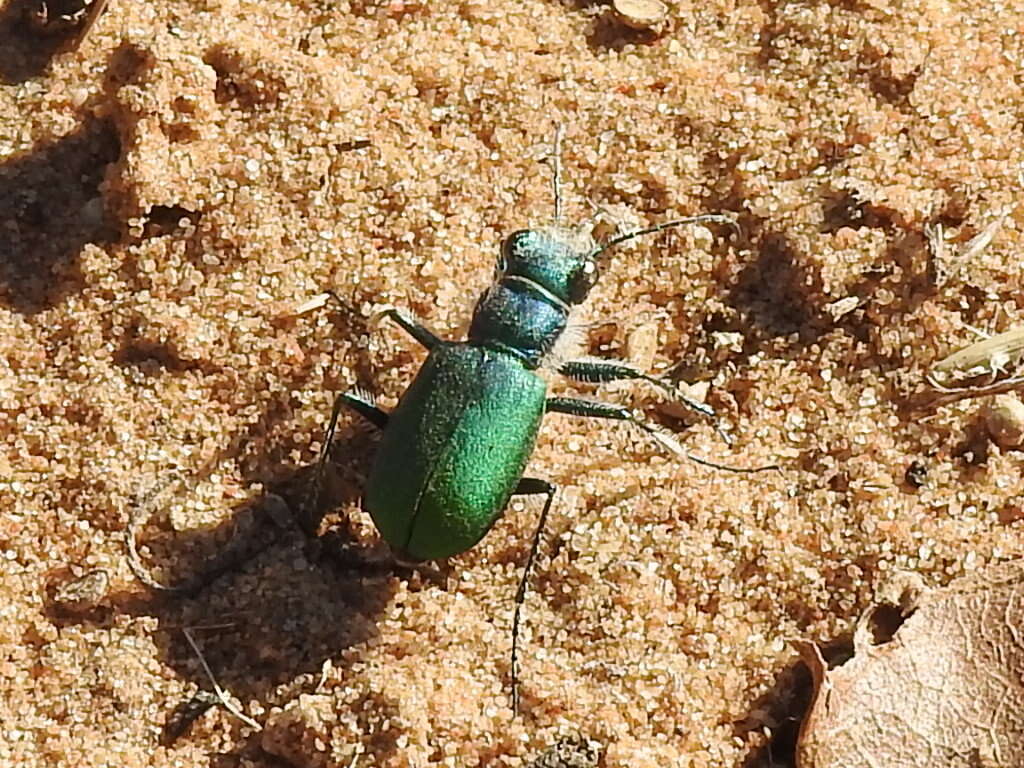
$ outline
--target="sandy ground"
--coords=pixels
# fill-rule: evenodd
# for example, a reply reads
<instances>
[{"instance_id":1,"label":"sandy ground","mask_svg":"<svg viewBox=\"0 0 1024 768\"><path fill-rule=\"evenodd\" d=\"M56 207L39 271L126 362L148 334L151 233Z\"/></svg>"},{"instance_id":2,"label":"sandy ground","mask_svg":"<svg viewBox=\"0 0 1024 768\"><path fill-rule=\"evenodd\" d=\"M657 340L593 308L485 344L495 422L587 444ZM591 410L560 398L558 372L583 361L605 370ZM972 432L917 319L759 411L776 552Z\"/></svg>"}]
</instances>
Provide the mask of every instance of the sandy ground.
<instances>
[{"instance_id":1,"label":"sandy ground","mask_svg":"<svg viewBox=\"0 0 1024 768\"><path fill-rule=\"evenodd\" d=\"M991 2L674 2L661 29L630 30L602 2L372 2L187 0L112 4L75 50L25 25L26 1L10 0L0 11L0 761L2 766L524 766L553 745L583 737L604 766L787 766L807 684L790 639L841 643L881 582L905 568L934 584L1022 552L1021 454L989 440L978 399L920 408L928 366L985 333L1021 325L1024 6ZM358 502L374 441L354 418L343 418L323 496L331 508L314 539L294 524L336 392L360 382L393 407L424 355L401 331L327 309L294 318L293 308L330 287L366 316L376 303L404 305L442 336L462 338L476 297L488 283L503 234L553 217L547 156L556 123L563 123L566 218L580 222L598 205L625 228L706 212L735 212L742 227L674 230L617 250L579 320L583 352L618 357L697 384L735 439L728 447L705 421L684 418L649 386L577 386L552 376L552 391L624 402L676 433L690 452L742 467L779 462L782 472L740 476L676 460L631 428L549 415L528 471L562 487L526 605L521 717L509 710L512 599L540 505L518 500L480 546L451 560L440 583L407 572L353 567L351 553L380 554L376 532ZM252 557L189 596L162 595L137 581L124 556L130 515L138 514L141 557L161 581L183 581L233 541ZM188 626L215 677L263 732L214 707L174 739L185 701L213 686L182 630ZM987 250L964 254L965 244L1005 214Z\"/></svg>"}]
</instances>

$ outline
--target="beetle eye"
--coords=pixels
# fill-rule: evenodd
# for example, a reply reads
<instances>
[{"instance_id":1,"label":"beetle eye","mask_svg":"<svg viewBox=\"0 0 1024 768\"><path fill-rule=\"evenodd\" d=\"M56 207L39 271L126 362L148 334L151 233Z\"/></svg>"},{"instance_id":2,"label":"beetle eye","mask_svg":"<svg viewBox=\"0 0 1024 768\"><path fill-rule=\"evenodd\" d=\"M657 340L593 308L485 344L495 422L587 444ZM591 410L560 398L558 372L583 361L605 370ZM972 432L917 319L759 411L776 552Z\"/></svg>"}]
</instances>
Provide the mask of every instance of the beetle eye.
<instances>
[{"instance_id":1,"label":"beetle eye","mask_svg":"<svg viewBox=\"0 0 1024 768\"><path fill-rule=\"evenodd\" d=\"M506 237L502 243L501 248L501 262L503 271L506 268L509 261L515 261L521 259L523 253L529 249L529 241L532 237L533 233L529 230L519 230Z\"/></svg>"},{"instance_id":2,"label":"beetle eye","mask_svg":"<svg viewBox=\"0 0 1024 768\"><path fill-rule=\"evenodd\" d=\"M588 259L584 261L579 269L573 276L570 284L569 299L571 303L576 304L582 303L586 296L596 283L598 278L598 269L597 264L592 260Z\"/></svg>"}]
</instances>

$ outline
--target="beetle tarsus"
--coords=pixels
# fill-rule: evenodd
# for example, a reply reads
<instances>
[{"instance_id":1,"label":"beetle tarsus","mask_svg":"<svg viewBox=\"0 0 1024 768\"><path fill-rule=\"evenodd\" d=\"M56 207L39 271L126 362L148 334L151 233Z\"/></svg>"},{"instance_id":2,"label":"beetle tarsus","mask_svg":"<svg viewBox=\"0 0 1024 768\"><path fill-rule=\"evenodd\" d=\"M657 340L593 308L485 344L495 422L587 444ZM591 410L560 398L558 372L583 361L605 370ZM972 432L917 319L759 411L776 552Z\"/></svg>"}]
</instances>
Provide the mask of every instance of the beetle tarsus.
<instances>
[{"instance_id":1,"label":"beetle tarsus","mask_svg":"<svg viewBox=\"0 0 1024 768\"><path fill-rule=\"evenodd\" d=\"M629 422L645 432L660 445L670 452L704 466L730 472L748 474L780 469L779 465L775 464L749 468L726 465L698 457L684 450L672 435L657 426L638 419L626 408L620 405L576 398L553 397L546 400L546 411L591 418L602 418Z\"/></svg>"}]
</instances>

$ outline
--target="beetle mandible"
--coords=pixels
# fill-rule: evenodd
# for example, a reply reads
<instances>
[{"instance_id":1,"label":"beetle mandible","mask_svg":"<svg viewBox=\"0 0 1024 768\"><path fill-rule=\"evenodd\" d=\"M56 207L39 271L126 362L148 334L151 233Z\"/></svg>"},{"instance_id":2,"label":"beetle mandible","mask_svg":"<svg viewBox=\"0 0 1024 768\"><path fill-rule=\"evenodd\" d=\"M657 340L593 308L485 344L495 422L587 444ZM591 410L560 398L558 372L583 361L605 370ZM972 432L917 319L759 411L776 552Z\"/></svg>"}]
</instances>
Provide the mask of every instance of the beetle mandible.
<instances>
[{"instance_id":1,"label":"beetle mandible","mask_svg":"<svg viewBox=\"0 0 1024 768\"><path fill-rule=\"evenodd\" d=\"M383 432L366 486L363 505L398 558L415 562L446 558L466 551L479 542L501 516L512 495L544 495L544 504L515 598L511 667L513 711L518 711L517 658L519 620L528 578L556 490L551 482L523 475L545 412L624 421L637 426L672 451L687 456L666 432L637 418L624 406L583 399L547 396L547 383L536 371L547 364L573 380L598 383L629 379L650 382L706 416L714 416L709 406L689 400L673 385L621 361L585 359L563 362L553 359L552 350L566 329L573 308L584 301L597 279L600 257L611 248L639 237L688 224L711 222L736 226L732 216L712 214L675 219L596 243L589 232L562 226L559 158L561 129L556 130L553 150L555 215L552 225L515 231L503 240L493 281L476 302L467 341L444 341L404 311L390 306L377 313L396 323L429 351L428 357L392 413L383 412L362 389L337 395L323 443L313 488L318 490L342 407L353 410Z\"/></svg>"}]
</instances>

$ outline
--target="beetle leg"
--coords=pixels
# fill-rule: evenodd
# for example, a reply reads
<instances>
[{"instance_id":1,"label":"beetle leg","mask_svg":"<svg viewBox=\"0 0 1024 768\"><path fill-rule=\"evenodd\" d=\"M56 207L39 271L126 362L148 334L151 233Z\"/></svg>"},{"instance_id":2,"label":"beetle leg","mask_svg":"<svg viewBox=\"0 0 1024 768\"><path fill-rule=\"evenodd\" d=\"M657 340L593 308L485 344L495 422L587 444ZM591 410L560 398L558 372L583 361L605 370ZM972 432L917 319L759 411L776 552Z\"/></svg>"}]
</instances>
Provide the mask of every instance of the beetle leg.
<instances>
[{"instance_id":1,"label":"beetle leg","mask_svg":"<svg viewBox=\"0 0 1024 768\"><path fill-rule=\"evenodd\" d=\"M684 450L670 433L660 428L637 418L625 407L613 404L573 398L556 398L547 398L546 411L593 418L604 418L629 422L643 430L662 446L671 452L701 465L726 471L741 473L750 473L781 469L778 465L769 465L752 468L735 467L710 461L694 455Z\"/></svg>"},{"instance_id":2,"label":"beetle leg","mask_svg":"<svg viewBox=\"0 0 1024 768\"><path fill-rule=\"evenodd\" d=\"M371 321L376 321L383 317L390 319L401 327L422 345L429 350L441 342L440 338L424 326L411 314L393 305L382 305L371 317ZM351 318L359 319L359 312L353 307L340 298L337 293L332 290L327 290L304 303L293 312L298 316L325 306L328 301L332 301L341 312Z\"/></svg>"},{"instance_id":3,"label":"beetle leg","mask_svg":"<svg viewBox=\"0 0 1024 768\"><path fill-rule=\"evenodd\" d=\"M362 389L357 388L340 394L335 398L329 423L325 432L311 487L303 504L304 515L315 514L319 501L319 495L324 473L333 441L340 412L343 407L347 407L361 416L382 431L388 423L389 414L375 405L371 395Z\"/></svg>"},{"instance_id":4,"label":"beetle leg","mask_svg":"<svg viewBox=\"0 0 1024 768\"><path fill-rule=\"evenodd\" d=\"M596 360L584 359L565 362L558 369L560 373L576 381L592 383L603 383L622 380L643 380L657 387L692 410L714 420L716 416L715 411L709 406L689 398L670 382L644 373L635 367L625 362L610 360Z\"/></svg>"},{"instance_id":5,"label":"beetle leg","mask_svg":"<svg viewBox=\"0 0 1024 768\"><path fill-rule=\"evenodd\" d=\"M374 319L381 317L386 317L394 322L409 334L427 350L431 350L440 343L441 339L423 325L413 316L404 310L391 305L383 307L374 314Z\"/></svg>"},{"instance_id":6,"label":"beetle leg","mask_svg":"<svg viewBox=\"0 0 1024 768\"><path fill-rule=\"evenodd\" d=\"M355 412L380 430L385 430L389 420L389 414L375 405L372 395L364 389L358 387L353 390L349 390L337 396L332 413L331 423L329 429L329 437L332 438L340 407L344 406Z\"/></svg>"},{"instance_id":7,"label":"beetle leg","mask_svg":"<svg viewBox=\"0 0 1024 768\"><path fill-rule=\"evenodd\" d=\"M516 592L512 631L512 654L511 669L512 703L513 714L517 716L519 708L518 683L518 640L522 609L525 598L529 577L557 488L547 481L525 477L520 479L512 495L535 495L546 494L546 499L533 537L525 566Z\"/></svg>"},{"instance_id":8,"label":"beetle leg","mask_svg":"<svg viewBox=\"0 0 1024 768\"><path fill-rule=\"evenodd\" d=\"M582 399L554 397L546 399L546 412L557 412L591 418L604 418L630 422L649 434L660 444L674 453L683 456L688 455L677 442L662 430L637 418L624 406Z\"/></svg>"}]
</instances>

